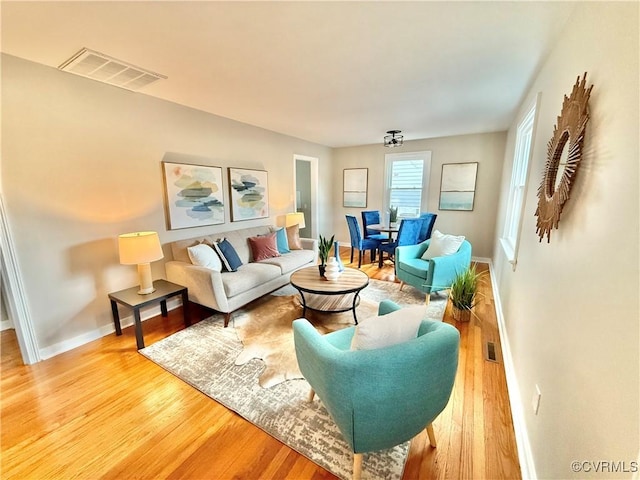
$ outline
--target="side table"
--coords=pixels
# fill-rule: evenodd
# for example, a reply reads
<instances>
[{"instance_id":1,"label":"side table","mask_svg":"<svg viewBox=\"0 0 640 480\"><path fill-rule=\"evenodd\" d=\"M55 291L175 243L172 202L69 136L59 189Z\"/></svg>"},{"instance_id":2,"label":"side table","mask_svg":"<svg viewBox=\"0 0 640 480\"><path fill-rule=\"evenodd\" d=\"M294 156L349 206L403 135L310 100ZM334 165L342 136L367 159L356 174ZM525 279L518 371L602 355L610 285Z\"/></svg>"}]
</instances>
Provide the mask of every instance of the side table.
<instances>
[{"instance_id":1,"label":"side table","mask_svg":"<svg viewBox=\"0 0 640 480\"><path fill-rule=\"evenodd\" d=\"M183 317L185 326L189 326L190 322L188 312L188 291L186 287L178 285L162 279L152 282L156 290L149 294L142 295L138 294L139 286L126 289L108 294L111 304L112 311L116 335L122 335L122 332L117 304L133 309L137 349L141 349L145 347L140 316L140 309L144 307L155 303L160 302L162 315L164 317L168 316L166 301L170 298L178 295L182 295Z\"/></svg>"}]
</instances>

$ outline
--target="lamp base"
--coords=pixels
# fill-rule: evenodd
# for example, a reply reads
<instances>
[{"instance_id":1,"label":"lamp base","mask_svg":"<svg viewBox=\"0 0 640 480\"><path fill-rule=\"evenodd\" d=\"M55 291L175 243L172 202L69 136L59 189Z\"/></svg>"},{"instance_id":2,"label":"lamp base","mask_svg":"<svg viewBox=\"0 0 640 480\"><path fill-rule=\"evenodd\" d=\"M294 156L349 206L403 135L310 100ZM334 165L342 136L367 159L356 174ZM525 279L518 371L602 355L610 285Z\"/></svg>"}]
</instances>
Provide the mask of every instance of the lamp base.
<instances>
[{"instance_id":1,"label":"lamp base","mask_svg":"<svg viewBox=\"0 0 640 480\"><path fill-rule=\"evenodd\" d=\"M150 265L148 262L143 264L138 264L138 272L140 285L140 289L137 293L141 295L149 294L154 292L155 290L152 280Z\"/></svg>"}]
</instances>

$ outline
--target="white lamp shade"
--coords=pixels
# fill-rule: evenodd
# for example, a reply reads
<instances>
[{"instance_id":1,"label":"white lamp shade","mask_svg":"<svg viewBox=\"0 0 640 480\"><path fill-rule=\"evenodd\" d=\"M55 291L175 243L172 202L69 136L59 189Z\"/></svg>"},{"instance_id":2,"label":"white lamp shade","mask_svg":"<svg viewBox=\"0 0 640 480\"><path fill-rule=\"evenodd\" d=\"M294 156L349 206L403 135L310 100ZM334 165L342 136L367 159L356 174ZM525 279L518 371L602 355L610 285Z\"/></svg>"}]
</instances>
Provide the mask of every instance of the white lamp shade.
<instances>
[{"instance_id":1,"label":"white lamp shade","mask_svg":"<svg viewBox=\"0 0 640 480\"><path fill-rule=\"evenodd\" d=\"M136 232L119 235L119 251L120 263L126 265L133 265L149 263L163 258L163 253L157 232Z\"/></svg>"},{"instance_id":2,"label":"white lamp shade","mask_svg":"<svg viewBox=\"0 0 640 480\"><path fill-rule=\"evenodd\" d=\"M287 227L298 224L300 228L305 228L305 220L303 212L296 212L292 213L286 213L285 226Z\"/></svg>"}]
</instances>

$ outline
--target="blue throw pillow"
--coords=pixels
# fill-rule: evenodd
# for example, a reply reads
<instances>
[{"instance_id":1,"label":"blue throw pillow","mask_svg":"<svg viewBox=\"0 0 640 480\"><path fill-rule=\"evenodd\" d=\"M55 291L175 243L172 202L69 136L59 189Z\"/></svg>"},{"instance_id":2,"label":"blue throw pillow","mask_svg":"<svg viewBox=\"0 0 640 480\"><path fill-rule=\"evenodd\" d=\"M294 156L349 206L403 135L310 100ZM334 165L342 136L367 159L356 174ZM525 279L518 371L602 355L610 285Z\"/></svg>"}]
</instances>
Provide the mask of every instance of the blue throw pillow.
<instances>
[{"instance_id":1,"label":"blue throw pillow","mask_svg":"<svg viewBox=\"0 0 640 480\"><path fill-rule=\"evenodd\" d=\"M226 270L233 272L237 271L238 267L242 266L242 261L241 261L232 245L231 245L226 238L221 241L213 243L213 247L219 255L222 262Z\"/></svg>"},{"instance_id":2,"label":"blue throw pillow","mask_svg":"<svg viewBox=\"0 0 640 480\"><path fill-rule=\"evenodd\" d=\"M285 228L284 227L276 230L276 239L277 249L280 254L290 253L289 244L288 246L288 241Z\"/></svg>"}]
</instances>

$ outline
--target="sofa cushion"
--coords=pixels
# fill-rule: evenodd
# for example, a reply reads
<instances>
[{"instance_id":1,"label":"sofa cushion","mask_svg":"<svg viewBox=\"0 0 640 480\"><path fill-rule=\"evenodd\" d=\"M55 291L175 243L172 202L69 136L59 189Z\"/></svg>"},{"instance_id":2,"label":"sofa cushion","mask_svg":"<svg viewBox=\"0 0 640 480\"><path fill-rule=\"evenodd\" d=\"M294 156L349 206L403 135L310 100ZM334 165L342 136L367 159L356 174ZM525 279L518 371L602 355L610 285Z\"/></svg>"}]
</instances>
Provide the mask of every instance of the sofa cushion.
<instances>
[{"instance_id":1,"label":"sofa cushion","mask_svg":"<svg viewBox=\"0 0 640 480\"><path fill-rule=\"evenodd\" d=\"M437 230L435 230L432 235L429 245L427 249L421 257L426 260L436 257L451 255L457 252L465 238L464 236L458 236L443 234Z\"/></svg>"},{"instance_id":2,"label":"sofa cushion","mask_svg":"<svg viewBox=\"0 0 640 480\"><path fill-rule=\"evenodd\" d=\"M223 240L213 243L213 247L219 256L225 269L234 273L243 263L238 256L235 250L232 246L227 239L221 239Z\"/></svg>"},{"instance_id":3,"label":"sofa cushion","mask_svg":"<svg viewBox=\"0 0 640 480\"><path fill-rule=\"evenodd\" d=\"M351 343L351 350L368 350L375 349L402 343L417 337L418 332L420 325L426 314L426 305L419 305L417 306L405 307L385 315L381 315L368 318L362 321L355 327L355 331Z\"/></svg>"},{"instance_id":4,"label":"sofa cushion","mask_svg":"<svg viewBox=\"0 0 640 480\"><path fill-rule=\"evenodd\" d=\"M286 231L289 248L291 250L302 250L302 246L300 241L299 230L299 225L298 224L286 227Z\"/></svg>"},{"instance_id":5,"label":"sofa cushion","mask_svg":"<svg viewBox=\"0 0 640 480\"><path fill-rule=\"evenodd\" d=\"M273 233L256 237L249 237L248 242L252 253L253 261L258 261L274 257L280 257L276 242L276 232Z\"/></svg>"},{"instance_id":6,"label":"sofa cushion","mask_svg":"<svg viewBox=\"0 0 640 480\"><path fill-rule=\"evenodd\" d=\"M277 266L280 270L282 274L286 274L314 261L315 259L315 252L311 250L292 250L290 253L284 254L278 257L270 258L261 261L260 263L263 263Z\"/></svg>"},{"instance_id":7,"label":"sofa cushion","mask_svg":"<svg viewBox=\"0 0 640 480\"><path fill-rule=\"evenodd\" d=\"M276 237L277 248L280 254L289 253L290 251L286 231L284 227L283 227L276 230L275 229Z\"/></svg>"},{"instance_id":8,"label":"sofa cushion","mask_svg":"<svg viewBox=\"0 0 640 480\"><path fill-rule=\"evenodd\" d=\"M214 250L212 246L204 243L202 243L188 248L187 251L192 264L197 266L201 266L218 272L222 271L222 263L219 256Z\"/></svg>"},{"instance_id":9,"label":"sofa cushion","mask_svg":"<svg viewBox=\"0 0 640 480\"><path fill-rule=\"evenodd\" d=\"M276 266L258 262L244 264L238 268L237 272L223 272L221 275L223 286L227 297L231 298L237 295L257 287L273 279L281 276L280 269Z\"/></svg>"}]
</instances>

